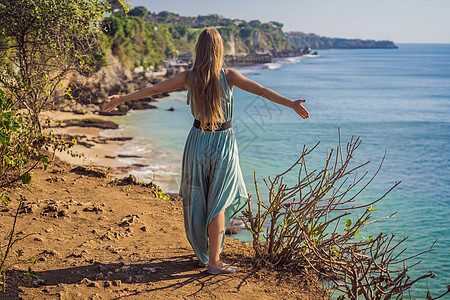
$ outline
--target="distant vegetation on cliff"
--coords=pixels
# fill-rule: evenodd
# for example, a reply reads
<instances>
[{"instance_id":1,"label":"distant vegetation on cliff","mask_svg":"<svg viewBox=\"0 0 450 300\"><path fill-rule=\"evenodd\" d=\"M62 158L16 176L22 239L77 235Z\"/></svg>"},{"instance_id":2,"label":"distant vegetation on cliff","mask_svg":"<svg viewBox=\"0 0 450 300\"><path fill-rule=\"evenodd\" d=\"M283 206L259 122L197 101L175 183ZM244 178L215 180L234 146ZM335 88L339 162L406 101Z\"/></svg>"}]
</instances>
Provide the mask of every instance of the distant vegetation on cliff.
<instances>
[{"instance_id":1,"label":"distant vegetation on cliff","mask_svg":"<svg viewBox=\"0 0 450 300\"><path fill-rule=\"evenodd\" d=\"M104 19L105 32L109 37L109 41L113 54L117 56L130 67L144 66L144 67L161 65L165 57L172 58L182 53L193 52L198 35L204 27L215 27L221 34L224 40L225 54L244 54L253 53L264 54L296 50L288 42L282 30L283 24L277 22L263 23L257 20L248 22L241 20L232 20L216 15L192 17L183 17L176 14L164 11L159 13L149 13L145 7L136 7L126 15L122 12L117 12Z\"/></svg>"},{"instance_id":2,"label":"distant vegetation on cliff","mask_svg":"<svg viewBox=\"0 0 450 300\"><path fill-rule=\"evenodd\" d=\"M132 68L142 66L146 69L152 66L156 68L162 65L164 58L175 58L180 54L194 52L195 42L202 29L206 27L214 27L220 32L224 40L225 54L233 55L248 54L295 55L296 51L309 47L313 49L346 48L397 48L392 41L378 41L351 39L343 39L323 37L313 34L305 34L301 32L292 32L286 33L282 32L283 24L276 22L263 23L257 20L247 21L236 19L232 20L215 14L205 16L187 17L165 11L154 13L150 12L143 6L133 8L126 15L123 10L116 11L104 20L104 29L109 38L109 44L113 54L117 56L127 65Z\"/></svg>"}]
</instances>

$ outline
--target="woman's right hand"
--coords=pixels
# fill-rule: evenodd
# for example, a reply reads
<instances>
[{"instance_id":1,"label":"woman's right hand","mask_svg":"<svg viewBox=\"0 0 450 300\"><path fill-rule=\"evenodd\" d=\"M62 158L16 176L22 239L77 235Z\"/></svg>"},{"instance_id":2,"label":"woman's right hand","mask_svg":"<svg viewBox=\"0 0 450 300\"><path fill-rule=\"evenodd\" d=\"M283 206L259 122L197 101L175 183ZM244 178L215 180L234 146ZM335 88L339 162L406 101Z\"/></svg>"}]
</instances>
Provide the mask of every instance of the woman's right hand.
<instances>
[{"instance_id":1,"label":"woman's right hand","mask_svg":"<svg viewBox=\"0 0 450 300\"><path fill-rule=\"evenodd\" d=\"M119 105L122 104L123 100L122 102L120 98L123 96L118 95L114 95L107 98L109 101L102 105L101 107L101 111L105 112L109 112Z\"/></svg>"},{"instance_id":2,"label":"woman's right hand","mask_svg":"<svg viewBox=\"0 0 450 300\"><path fill-rule=\"evenodd\" d=\"M307 101L303 99L299 99L299 100L294 101L292 105L292 109L299 115L304 119L310 118L309 117L309 113L303 105L302 104Z\"/></svg>"}]
</instances>

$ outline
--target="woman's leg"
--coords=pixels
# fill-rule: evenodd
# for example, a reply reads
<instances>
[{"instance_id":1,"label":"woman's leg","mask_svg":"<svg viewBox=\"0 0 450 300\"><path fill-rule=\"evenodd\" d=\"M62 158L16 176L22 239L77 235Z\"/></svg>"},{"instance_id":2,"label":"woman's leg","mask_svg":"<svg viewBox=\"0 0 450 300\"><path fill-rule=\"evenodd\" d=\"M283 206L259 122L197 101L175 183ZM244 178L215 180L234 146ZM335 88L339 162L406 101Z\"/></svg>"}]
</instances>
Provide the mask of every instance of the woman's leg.
<instances>
[{"instance_id":1,"label":"woman's leg","mask_svg":"<svg viewBox=\"0 0 450 300\"><path fill-rule=\"evenodd\" d=\"M208 227L209 245L209 265L214 266L212 267L221 268L225 266L220 260L220 251L225 225L225 219L224 210L223 210L215 216Z\"/></svg>"}]
</instances>

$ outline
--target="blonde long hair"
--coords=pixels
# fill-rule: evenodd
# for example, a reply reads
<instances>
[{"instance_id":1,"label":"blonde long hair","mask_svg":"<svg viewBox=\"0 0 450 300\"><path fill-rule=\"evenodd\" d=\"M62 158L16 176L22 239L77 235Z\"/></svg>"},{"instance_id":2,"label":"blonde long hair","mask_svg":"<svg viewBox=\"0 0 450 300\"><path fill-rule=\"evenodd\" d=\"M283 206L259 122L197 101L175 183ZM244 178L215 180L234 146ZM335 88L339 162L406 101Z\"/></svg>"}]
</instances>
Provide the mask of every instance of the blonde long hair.
<instances>
[{"instance_id":1,"label":"blonde long hair","mask_svg":"<svg viewBox=\"0 0 450 300\"><path fill-rule=\"evenodd\" d=\"M194 64L187 77L187 81L191 90L191 101L197 111L200 115L199 121L201 130L209 129L213 131L217 129L220 123L223 122L223 112L220 103L221 92L220 81L220 71L223 65L223 42L218 30L211 28L205 28L199 36L195 49L195 57Z\"/></svg>"}]
</instances>

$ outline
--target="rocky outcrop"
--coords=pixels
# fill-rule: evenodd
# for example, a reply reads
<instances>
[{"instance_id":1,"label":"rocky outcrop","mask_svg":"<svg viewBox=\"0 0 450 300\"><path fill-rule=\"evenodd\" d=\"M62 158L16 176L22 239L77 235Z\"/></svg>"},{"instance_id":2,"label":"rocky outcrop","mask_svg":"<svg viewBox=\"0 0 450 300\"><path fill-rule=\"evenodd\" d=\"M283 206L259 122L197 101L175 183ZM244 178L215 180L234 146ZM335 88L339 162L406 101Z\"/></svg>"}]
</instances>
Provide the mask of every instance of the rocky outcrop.
<instances>
[{"instance_id":1,"label":"rocky outcrop","mask_svg":"<svg viewBox=\"0 0 450 300\"><path fill-rule=\"evenodd\" d=\"M160 95L125 103L112 112L108 113L104 113L100 112L100 105L106 101L109 95L120 94L126 94L159 82L162 78L147 78L144 73L134 73L109 51L107 56L108 60L108 65L102 68L92 76L88 77L83 76L77 73L71 73L64 82L65 89L56 92L56 109L67 112L74 112L78 114L97 113L104 115L125 115L131 109L135 110L148 109L154 109L158 107L150 103L155 102L157 98L168 96L170 93L164 93ZM170 74L175 74L179 71L172 68Z\"/></svg>"}]
</instances>

